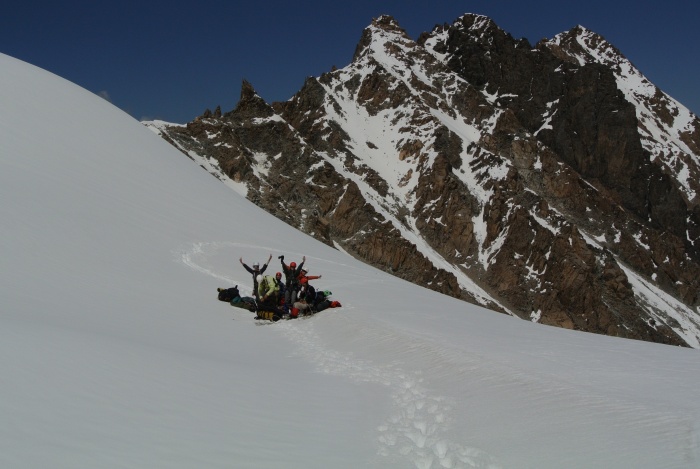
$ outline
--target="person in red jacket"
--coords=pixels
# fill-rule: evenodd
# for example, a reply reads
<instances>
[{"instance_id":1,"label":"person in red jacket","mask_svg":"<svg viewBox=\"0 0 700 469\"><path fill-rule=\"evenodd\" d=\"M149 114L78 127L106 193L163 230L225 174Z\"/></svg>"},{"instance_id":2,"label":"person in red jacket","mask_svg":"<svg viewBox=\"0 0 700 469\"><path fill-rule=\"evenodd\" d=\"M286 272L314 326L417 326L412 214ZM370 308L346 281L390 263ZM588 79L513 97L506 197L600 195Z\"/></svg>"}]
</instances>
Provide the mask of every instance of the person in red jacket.
<instances>
[{"instance_id":1,"label":"person in red jacket","mask_svg":"<svg viewBox=\"0 0 700 469\"><path fill-rule=\"evenodd\" d=\"M322 278L322 275L316 276L310 276L306 274L308 274L308 270L304 269L302 269L298 277L299 284L301 284L301 280L304 278L308 281Z\"/></svg>"},{"instance_id":2,"label":"person in red jacket","mask_svg":"<svg viewBox=\"0 0 700 469\"><path fill-rule=\"evenodd\" d=\"M305 315L314 314L329 308L342 307L338 301L333 301L328 298L332 293L327 291L318 292L309 284L306 278L302 278L300 282L301 287L299 292L298 299L294 304L290 312L290 318L297 318L300 314Z\"/></svg>"}]
</instances>

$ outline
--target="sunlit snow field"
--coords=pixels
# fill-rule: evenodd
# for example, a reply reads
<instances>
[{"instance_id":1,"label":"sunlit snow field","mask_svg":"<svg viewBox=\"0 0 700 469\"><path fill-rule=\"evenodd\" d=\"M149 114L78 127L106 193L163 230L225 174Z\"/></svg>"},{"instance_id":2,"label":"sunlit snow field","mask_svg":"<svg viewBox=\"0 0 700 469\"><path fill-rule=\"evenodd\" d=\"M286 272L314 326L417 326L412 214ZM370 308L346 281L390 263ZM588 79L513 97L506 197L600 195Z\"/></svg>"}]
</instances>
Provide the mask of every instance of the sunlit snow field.
<instances>
[{"instance_id":1,"label":"sunlit snow field","mask_svg":"<svg viewBox=\"0 0 700 469\"><path fill-rule=\"evenodd\" d=\"M700 357L698 351L555 329L507 317L438 294L391 277L288 227L241 197L132 118L96 96L40 69L0 54L0 424L0 468L193 468L472 468L691 468L700 466ZM314 281L344 305L308 319L258 325L250 312L216 301L216 287L238 285L249 294L251 280L237 260L264 262L272 253L271 273L279 270L278 254L299 262L304 255L311 273L324 278Z\"/></svg>"}]
</instances>

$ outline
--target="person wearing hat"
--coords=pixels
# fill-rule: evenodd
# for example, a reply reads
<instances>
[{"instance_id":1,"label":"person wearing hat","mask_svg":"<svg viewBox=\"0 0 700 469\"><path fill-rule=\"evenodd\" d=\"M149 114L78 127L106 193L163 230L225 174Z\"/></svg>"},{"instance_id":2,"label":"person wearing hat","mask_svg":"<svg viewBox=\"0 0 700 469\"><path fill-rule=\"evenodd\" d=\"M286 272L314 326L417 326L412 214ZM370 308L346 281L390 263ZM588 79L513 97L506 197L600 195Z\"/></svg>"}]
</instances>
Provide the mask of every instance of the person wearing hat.
<instances>
[{"instance_id":1,"label":"person wearing hat","mask_svg":"<svg viewBox=\"0 0 700 469\"><path fill-rule=\"evenodd\" d=\"M282 279L282 273L278 271L275 275L275 282L279 290L279 302L286 313L290 312L289 311L289 306L285 302L285 296L286 290L285 283Z\"/></svg>"},{"instance_id":2,"label":"person wearing hat","mask_svg":"<svg viewBox=\"0 0 700 469\"><path fill-rule=\"evenodd\" d=\"M333 301L329 299L332 293L328 290L324 291L316 291L308 282L307 278L303 277L300 281L300 288L297 301L293 305L292 309L290 312L290 318L297 318L300 314L305 315L314 314L329 308L334 308L342 306L338 301Z\"/></svg>"},{"instance_id":3,"label":"person wearing hat","mask_svg":"<svg viewBox=\"0 0 700 469\"><path fill-rule=\"evenodd\" d=\"M322 275L314 276L312 275L308 275L308 270L302 268L302 269L298 277L299 284L303 278L306 278L308 282L309 281L322 278Z\"/></svg>"},{"instance_id":4,"label":"person wearing hat","mask_svg":"<svg viewBox=\"0 0 700 469\"><path fill-rule=\"evenodd\" d=\"M302 271L305 260L305 256L302 257L302 262L297 266L296 262L291 262L288 266L284 261L284 256L279 256L281 263L283 272L285 276L285 304L292 305L296 302L297 293L299 289L299 275Z\"/></svg>"},{"instance_id":5,"label":"person wearing hat","mask_svg":"<svg viewBox=\"0 0 700 469\"><path fill-rule=\"evenodd\" d=\"M284 311L279 309L279 287L274 277L267 275L258 275L256 279L258 283L258 292L259 301L257 305L257 318L275 321L281 319L284 315Z\"/></svg>"},{"instance_id":6,"label":"person wearing hat","mask_svg":"<svg viewBox=\"0 0 700 469\"><path fill-rule=\"evenodd\" d=\"M261 269L257 262L253 264L252 268L244 263L242 257L239 260L242 265L248 272L252 274L253 282L253 294L256 300L259 300L258 291L258 284L257 277L263 273L266 269L272 257L271 253L267 261Z\"/></svg>"}]
</instances>

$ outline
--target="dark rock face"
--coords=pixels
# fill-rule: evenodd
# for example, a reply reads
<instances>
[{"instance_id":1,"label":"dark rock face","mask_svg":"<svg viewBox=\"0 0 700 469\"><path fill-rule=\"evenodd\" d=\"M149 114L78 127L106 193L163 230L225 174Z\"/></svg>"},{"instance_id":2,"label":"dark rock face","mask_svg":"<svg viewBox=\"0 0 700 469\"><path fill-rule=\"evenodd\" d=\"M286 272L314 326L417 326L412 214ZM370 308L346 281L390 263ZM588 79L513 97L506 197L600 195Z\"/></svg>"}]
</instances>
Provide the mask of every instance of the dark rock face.
<instances>
[{"instance_id":1,"label":"dark rock face","mask_svg":"<svg viewBox=\"0 0 700 469\"><path fill-rule=\"evenodd\" d=\"M609 67L595 63L574 66L560 59L543 44L534 49L499 29L489 20L486 25L476 25L484 19L470 15L462 17L461 28L450 28L448 40L441 44L440 51L450 56L448 63L452 70L477 87L484 87L486 91L507 96L507 102L502 103L514 112L518 122L533 134L542 126L543 117L552 114L551 128L538 132L537 138L560 155L561 159L585 178L597 180L620 195L623 206L645 220L654 212L653 220L670 210L678 215L662 222L660 226L673 226L679 233L684 231L685 216L675 209L682 200L679 193L673 194L671 186L658 187L653 192L647 184L650 180L659 186L663 186L662 176L649 165L649 154L643 150L637 128L637 118L633 104L626 101L617 86L614 71ZM481 28L488 40L473 34L473 28ZM548 109L548 103L557 102L555 113ZM673 199L669 208L668 198Z\"/></svg>"},{"instance_id":2,"label":"dark rock face","mask_svg":"<svg viewBox=\"0 0 700 469\"><path fill-rule=\"evenodd\" d=\"M451 24L438 27L413 42L391 17L377 18L363 33L351 65L307 80L301 90L288 102L268 104L244 81L238 106L230 112L209 111L185 126L159 127L160 134L180 149L208 160L216 177L246 184L249 199L284 221L330 245L338 246L368 263L420 285L518 317L560 327L669 344L700 347L700 121L650 84L642 91L627 88L627 77L645 80L618 51L598 35L579 27L533 46L525 39L516 40L482 15L466 15Z\"/></svg>"}]
</instances>

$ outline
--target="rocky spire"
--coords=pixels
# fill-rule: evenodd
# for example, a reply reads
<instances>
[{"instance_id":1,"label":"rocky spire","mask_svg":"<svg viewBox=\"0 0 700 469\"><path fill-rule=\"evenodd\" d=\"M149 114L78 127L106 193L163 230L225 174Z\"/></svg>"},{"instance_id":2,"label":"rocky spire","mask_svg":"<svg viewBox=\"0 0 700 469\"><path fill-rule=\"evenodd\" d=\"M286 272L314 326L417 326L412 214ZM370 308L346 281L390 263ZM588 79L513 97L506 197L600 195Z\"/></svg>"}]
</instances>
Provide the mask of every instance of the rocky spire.
<instances>
[{"instance_id":1,"label":"rocky spire","mask_svg":"<svg viewBox=\"0 0 700 469\"><path fill-rule=\"evenodd\" d=\"M273 108L262 98L256 92L251 83L244 79L242 82L240 97L238 104L234 110L224 115L225 118L230 118L234 115L238 118L245 119L253 116L262 117L271 117L274 113Z\"/></svg>"}]
</instances>

